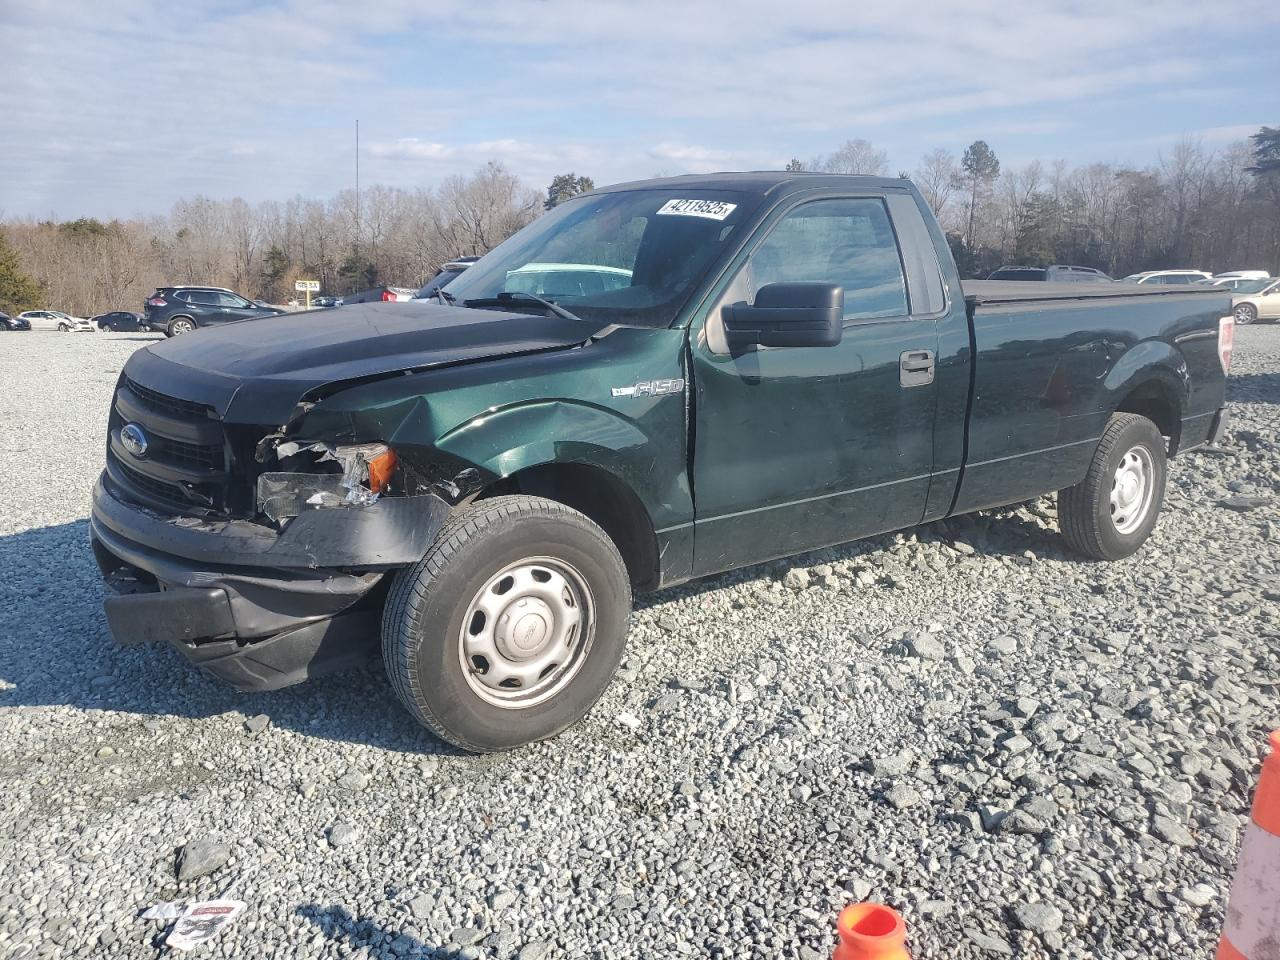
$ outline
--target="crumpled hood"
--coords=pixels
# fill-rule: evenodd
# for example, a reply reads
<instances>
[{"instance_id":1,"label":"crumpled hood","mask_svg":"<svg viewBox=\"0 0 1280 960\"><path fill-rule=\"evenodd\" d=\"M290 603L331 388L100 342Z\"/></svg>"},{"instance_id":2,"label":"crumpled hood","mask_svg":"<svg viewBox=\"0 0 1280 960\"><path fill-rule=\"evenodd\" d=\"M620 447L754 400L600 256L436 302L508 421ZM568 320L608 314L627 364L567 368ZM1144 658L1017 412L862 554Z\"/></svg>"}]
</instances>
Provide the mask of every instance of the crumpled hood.
<instances>
[{"instance_id":1,"label":"crumpled hood","mask_svg":"<svg viewBox=\"0 0 1280 960\"><path fill-rule=\"evenodd\" d=\"M183 335L135 352L126 365L125 374L145 387L167 395L211 405L223 419L235 422L275 425L287 419L302 396L328 384L454 363L581 345L605 326L555 317L446 306L428 302L379 302L244 321Z\"/></svg>"}]
</instances>

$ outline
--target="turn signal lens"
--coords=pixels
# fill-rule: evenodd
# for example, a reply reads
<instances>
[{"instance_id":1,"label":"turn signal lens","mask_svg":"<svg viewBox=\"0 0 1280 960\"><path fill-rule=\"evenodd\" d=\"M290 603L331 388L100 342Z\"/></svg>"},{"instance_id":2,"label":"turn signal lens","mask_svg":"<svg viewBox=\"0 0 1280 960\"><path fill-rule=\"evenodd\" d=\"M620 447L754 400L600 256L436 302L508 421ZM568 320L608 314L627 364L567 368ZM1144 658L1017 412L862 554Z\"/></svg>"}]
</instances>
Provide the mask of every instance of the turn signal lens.
<instances>
[{"instance_id":1,"label":"turn signal lens","mask_svg":"<svg viewBox=\"0 0 1280 960\"><path fill-rule=\"evenodd\" d=\"M386 491L398 462L398 459L393 449L389 449L371 459L367 462L368 470L368 487L376 493L382 493Z\"/></svg>"}]
</instances>

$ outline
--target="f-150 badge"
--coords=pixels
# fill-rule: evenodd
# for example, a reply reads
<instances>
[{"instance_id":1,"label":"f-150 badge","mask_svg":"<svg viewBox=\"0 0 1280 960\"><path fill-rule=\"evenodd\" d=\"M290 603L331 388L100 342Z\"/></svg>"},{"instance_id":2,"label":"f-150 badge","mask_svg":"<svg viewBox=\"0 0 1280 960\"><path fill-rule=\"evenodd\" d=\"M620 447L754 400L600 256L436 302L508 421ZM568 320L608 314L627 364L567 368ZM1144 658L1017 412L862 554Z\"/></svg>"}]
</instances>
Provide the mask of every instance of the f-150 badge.
<instances>
[{"instance_id":1,"label":"f-150 badge","mask_svg":"<svg viewBox=\"0 0 1280 960\"><path fill-rule=\"evenodd\" d=\"M683 378L646 381L641 381L631 386L613 387L611 391L613 398L659 396L682 392L685 386L685 382Z\"/></svg>"}]
</instances>

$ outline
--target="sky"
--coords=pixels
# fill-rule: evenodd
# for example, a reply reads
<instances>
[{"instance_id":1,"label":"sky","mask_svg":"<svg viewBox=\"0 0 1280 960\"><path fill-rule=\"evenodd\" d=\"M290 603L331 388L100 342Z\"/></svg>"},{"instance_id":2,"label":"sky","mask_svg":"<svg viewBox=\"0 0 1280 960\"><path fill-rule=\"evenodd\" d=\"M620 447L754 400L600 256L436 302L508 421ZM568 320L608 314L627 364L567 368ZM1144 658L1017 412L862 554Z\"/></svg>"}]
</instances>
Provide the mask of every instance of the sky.
<instances>
[{"instance_id":1,"label":"sky","mask_svg":"<svg viewBox=\"0 0 1280 960\"><path fill-rule=\"evenodd\" d=\"M124 217L163 213L183 196L242 197L250 202L329 196L354 184L355 124L360 121L360 182L425 188L496 159L539 190L557 173L573 171L603 184L657 175L782 167L791 156L807 161L859 136L888 151L892 173L913 169L927 151L986 139L1006 167L1041 161L1155 163L1183 136L1216 150L1280 120L1280 4L1272 0L1075 0L1069 3L932 0L338 0L0 0L0 217Z\"/></svg>"}]
</instances>

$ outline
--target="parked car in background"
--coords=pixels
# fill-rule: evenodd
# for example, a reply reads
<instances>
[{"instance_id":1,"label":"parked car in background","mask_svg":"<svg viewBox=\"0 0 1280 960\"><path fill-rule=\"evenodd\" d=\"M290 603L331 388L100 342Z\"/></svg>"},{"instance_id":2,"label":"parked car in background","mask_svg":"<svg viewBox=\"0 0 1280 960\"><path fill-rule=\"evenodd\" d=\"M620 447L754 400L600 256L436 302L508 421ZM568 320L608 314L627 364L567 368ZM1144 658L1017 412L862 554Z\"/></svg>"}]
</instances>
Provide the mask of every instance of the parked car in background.
<instances>
[{"instance_id":1,"label":"parked car in background","mask_svg":"<svg viewBox=\"0 0 1280 960\"><path fill-rule=\"evenodd\" d=\"M438 291L460 275L473 263L481 258L473 256L461 257L443 264L441 268L415 295L414 299L427 299L435 297Z\"/></svg>"},{"instance_id":2,"label":"parked car in background","mask_svg":"<svg viewBox=\"0 0 1280 960\"><path fill-rule=\"evenodd\" d=\"M273 307L260 307L252 301L226 288L195 286L159 287L145 302L145 321L151 329L164 332L169 337L191 332L198 328L243 320L282 315L286 311Z\"/></svg>"},{"instance_id":3,"label":"parked car in background","mask_svg":"<svg viewBox=\"0 0 1280 960\"><path fill-rule=\"evenodd\" d=\"M12 317L0 311L0 330L5 331L29 331L31 327L29 322L20 316Z\"/></svg>"},{"instance_id":4,"label":"parked car in background","mask_svg":"<svg viewBox=\"0 0 1280 960\"><path fill-rule=\"evenodd\" d=\"M1164 270L1162 271L1146 271L1129 275L1124 278L1119 282L1161 285L1185 285L1196 284L1203 280L1212 279L1212 275L1204 271L1188 270Z\"/></svg>"},{"instance_id":5,"label":"parked car in background","mask_svg":"<svg viewBox=\"0 0 1280 960\"><path fill-rule=\"evenodd\" d=\"M1249 281L1250 286L1237 289L1233 294L1232 309L1236 324L1249 324L1261 319L1275 320L1280 319L1280 279L1267 278Z\"/></svg>"},{"instance_id":6,"label":"parked car in background","mask_svg":"<svg viewBox=\"0 0 1280 960\"><path fill-rule=\"evenodd\" d=\"M405 288L379 286L344 296L337 305L343 305L368 302L406 302L414 298L416 291Z\"/></svg>"},{"instance_id":7,"label":"parked car in background","mask_svg":"<svg viewBox=\"0 0 1280 960\"><path fill-rule=\"evenodd\" d=\"M1070 265L1051 265L1047 267L1003 266L988 275L987 280L1063 282L1111 282L1113 278L1101 271L1094 268Z\"/></svg>"},{"instance_id":8,"label":"parked car in background","mask_svg":"<svg viewBox=\"0 0 1280 960\"><path fill-rule=\"evenodd\" d=\"M17 317L28 322L31 330L41 330L65 332L96 332L96 327L86 318L74 317L58 311L46 310L34 310L21 313Z\"/></svg>"},{"instance_id":9,"label":"parked car in background","mask_svg":"<svg viewBox=\"0 0 1280 960\"><path fill-rule=\"evenodd\" d=\"M1213 276L1213 280L1243 279L1246 280L1267 279L1271 278L1269 272L1265 270L1238 270L1218 273Z\"/></svg>"},{"instance_id":10,"label":"parked car in background","mask_svg":"<svg viewBox=\"0 0 1280 960\"><path fill-rule=\"evenodd\" d=\"M339 300L335 297L326 295L322 296L314 297L311 302L312 308L331 308L339 305Z\"/></svg>"},{"instance_id":11,"label":"parked car in background","mask_svg":"<svg viewBox=\"0 0 1280 960\"><path fill-rule=\"evenodd\" d=\"M1219 288L1233 292L1244 290L1246 291L1254 289L1259 282L1264 283L1274 278L1264 275L1263 277L1255 278L1229 277L1216 277L1212 279L1201 281L1197 285Z\"/></svg>"},{"instance_id":12,"label":"parked car in background","mask_svg":"<svg viewBox=\"0 0 1280 960\"><path fill-rule=\"evenodd\" d=\"M577 297L618 290L631 286L632 270L610 266L573 263L533 262L508 272L506 291L530 293L547 297L567 296Z\"/></svg>"},{"instance_id":13,"label":"parked car in background","mask_svg":"<svg viewBox=\"0 0 1280 960\"><path fill-rule=\"evenodd\" d=\"M150 329L142 315L127 311L112 311L94 317L90 319L100 330L112 332L130 332L149 331Z\"/></svg>"}]
</instances>

